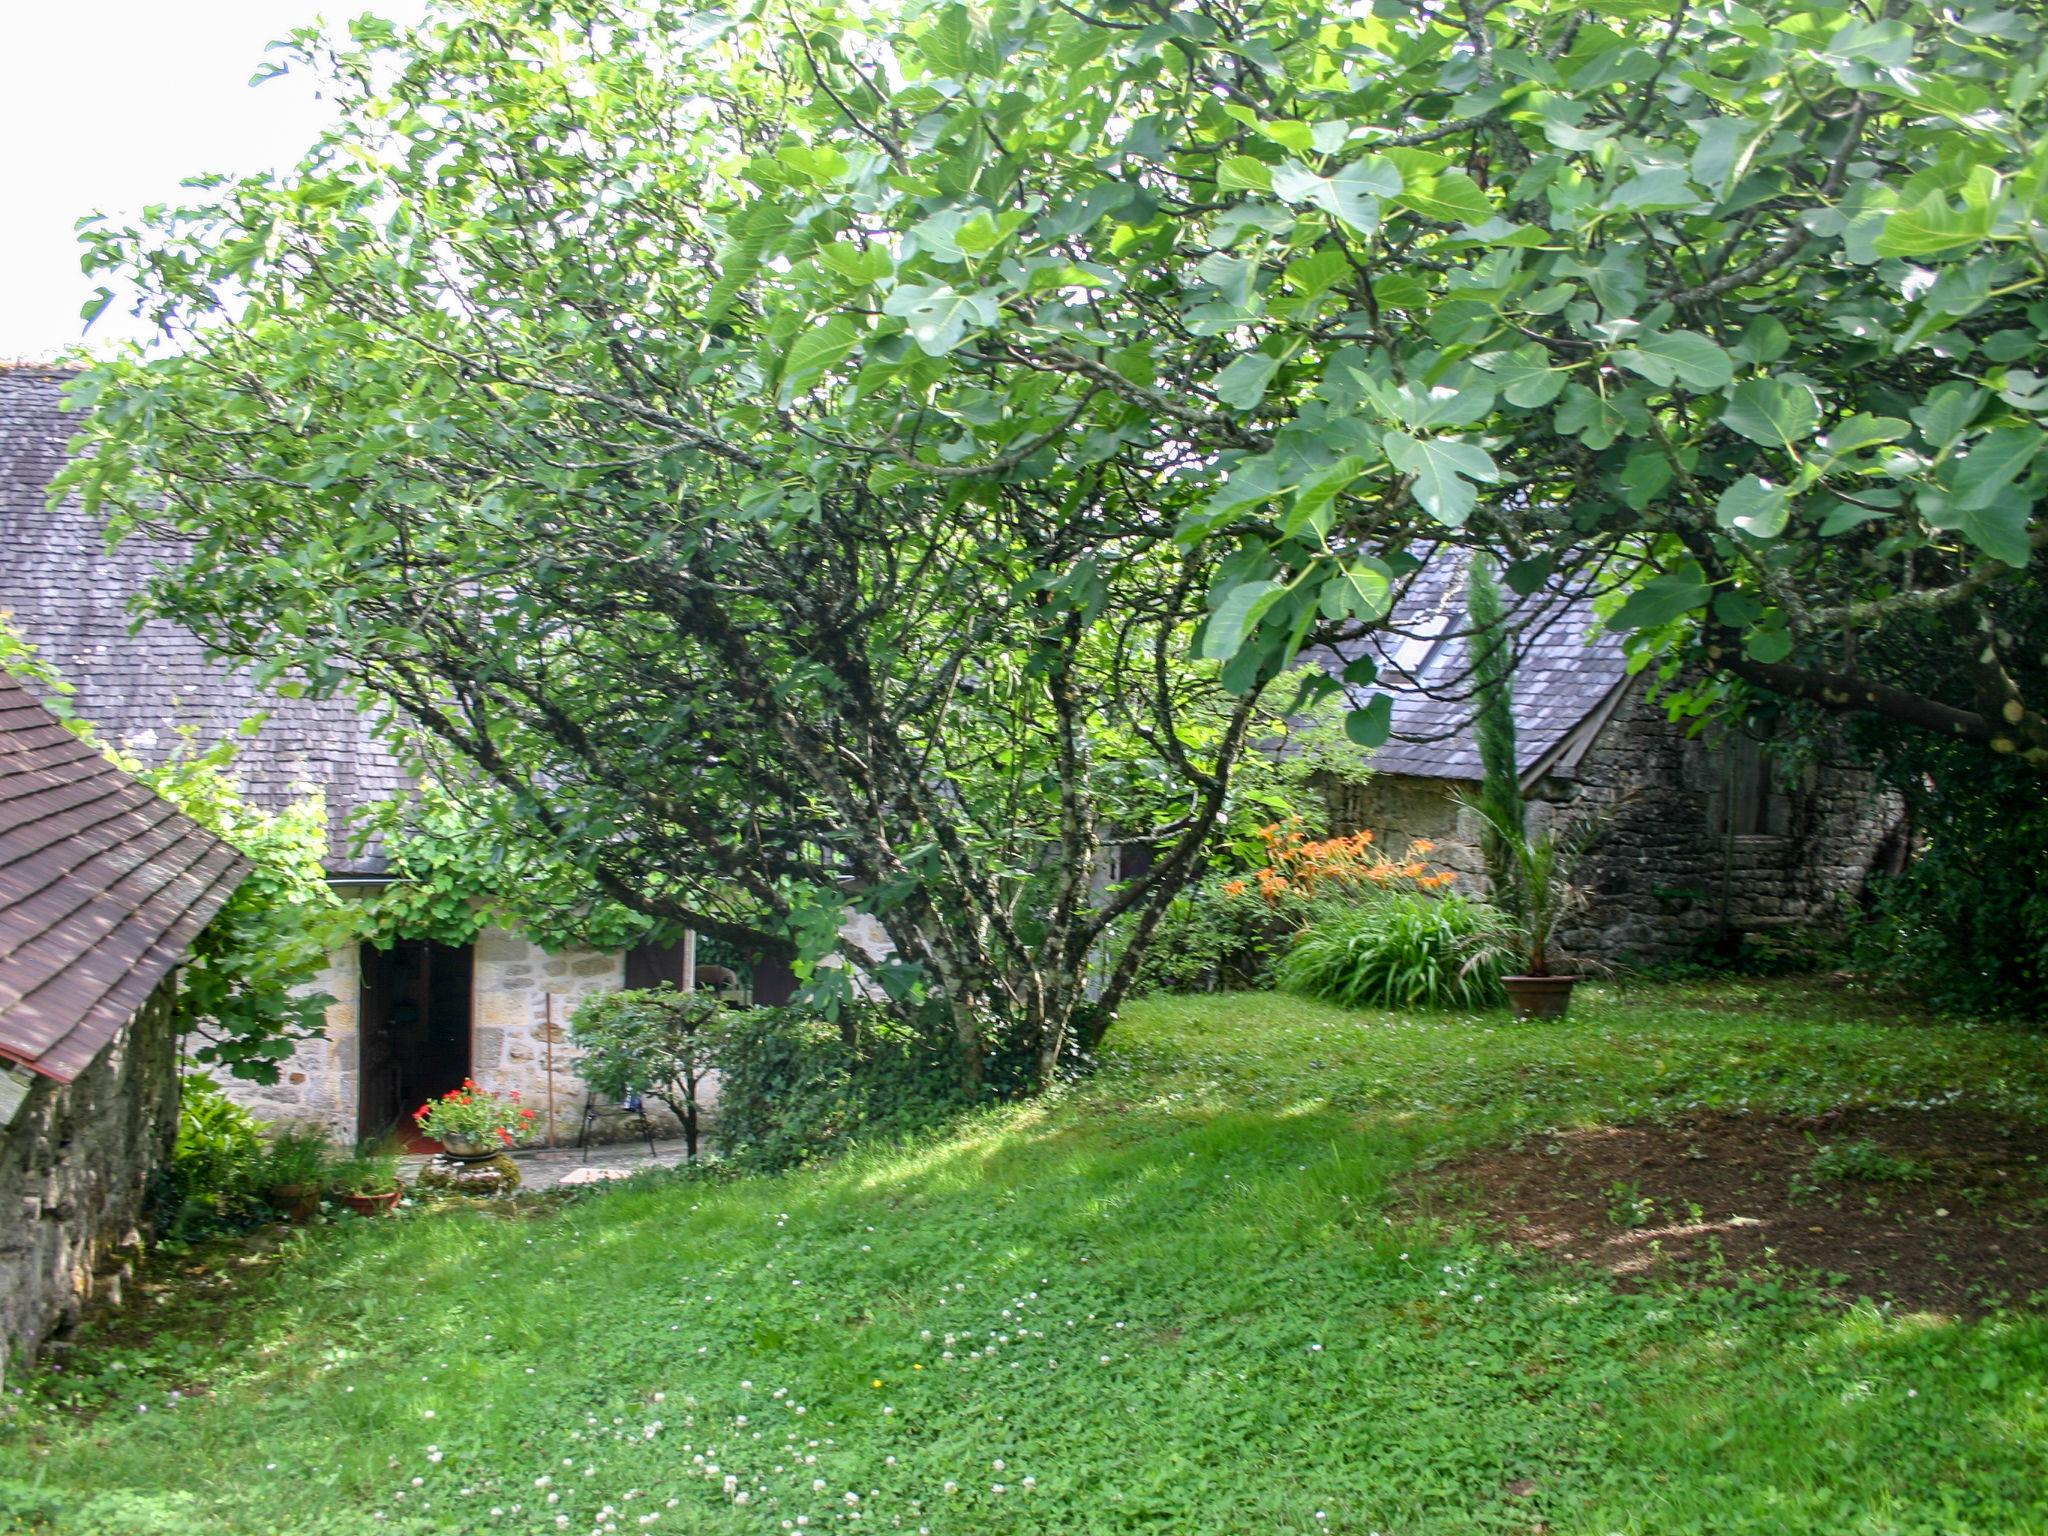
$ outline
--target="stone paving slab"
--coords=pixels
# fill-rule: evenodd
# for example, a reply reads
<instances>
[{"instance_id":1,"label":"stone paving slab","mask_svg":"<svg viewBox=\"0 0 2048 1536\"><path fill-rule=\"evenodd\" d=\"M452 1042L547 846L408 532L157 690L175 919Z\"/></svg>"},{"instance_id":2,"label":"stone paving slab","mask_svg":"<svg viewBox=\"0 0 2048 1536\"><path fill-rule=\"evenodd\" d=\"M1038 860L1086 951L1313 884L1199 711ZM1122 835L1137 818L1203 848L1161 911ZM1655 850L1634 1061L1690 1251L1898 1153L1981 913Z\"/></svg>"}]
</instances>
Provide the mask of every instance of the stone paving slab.
<instances>
[{"instance_id":1,"label":"stone paving slab","mask_svg":"<svg viewBox=\"0 0 2048 1536\"><path fill-rule=\"evenodd\" d=\"M522 1191L533 1192L628 1177L643 1169L655 1166L672 1167L686 1161L681 1139L656 1140L656 1156L650 1158L645 1140L593 1146L583 1153L572 1147L519 1149L512 1154L522 1173ZM429 1160L425 1155L402 1159L400 1176L409 1185Z\"/></svg>"}]
</instances>

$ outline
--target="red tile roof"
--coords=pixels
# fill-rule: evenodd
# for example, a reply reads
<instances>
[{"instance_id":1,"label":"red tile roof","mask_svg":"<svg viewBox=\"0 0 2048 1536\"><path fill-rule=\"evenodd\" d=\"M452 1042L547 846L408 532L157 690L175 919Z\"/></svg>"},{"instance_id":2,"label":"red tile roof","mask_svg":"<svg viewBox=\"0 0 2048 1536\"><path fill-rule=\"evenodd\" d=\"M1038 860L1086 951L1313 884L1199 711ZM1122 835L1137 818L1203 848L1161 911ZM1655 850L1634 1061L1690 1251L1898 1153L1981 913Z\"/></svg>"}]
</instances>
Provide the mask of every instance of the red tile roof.
<instances>
[{"instance_id":1,"label":"red tile roof","mask_svg":"<svg viewBox=\"0 0 2048 1536\"><path fill-rule=\"evenodd\" d=\"M240 853L102 757L0 670L0 1054L61 1082L70 1082L93 1061L182 957L187 946L249 871Z\"/></svg>"}]
</instances>

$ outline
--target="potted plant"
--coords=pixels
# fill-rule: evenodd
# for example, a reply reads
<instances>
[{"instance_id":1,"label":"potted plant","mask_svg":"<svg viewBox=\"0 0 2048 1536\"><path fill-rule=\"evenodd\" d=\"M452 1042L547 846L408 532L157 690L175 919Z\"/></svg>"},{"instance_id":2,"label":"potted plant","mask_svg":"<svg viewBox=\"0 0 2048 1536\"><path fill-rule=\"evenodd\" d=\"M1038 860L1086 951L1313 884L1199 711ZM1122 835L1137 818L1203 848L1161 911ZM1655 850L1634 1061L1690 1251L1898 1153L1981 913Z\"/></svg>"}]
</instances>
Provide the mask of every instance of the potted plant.
<instances>
[{"instance_id":1,"label":"potted plant","mask_svg":"<svg viewBox=\"0 0 2048 1536\"><path fill-rule=\"evenodd\" d=\"M413 1115L422 1134L440 1143L448 1157L459 1162L484 1162L513 1146L529 1132L535 1112L520 1106L517 1091L504 1095L480 1089L471 1079L465 1079L462 1086L425 1103Z\"/></svg>"},{"instance_id":2,"label":"potted plant","mask_svg":"<svg viewBox=\"0 0 2048 1536\"><path fill-rule=\"evenodd\" d=\"M1505 833L1502 840L1515 873L1516 903L1510 914L1518 939L1524 973L1504 975L1501 979L1517 1018L1553 1019L1565 1016L1579 973L1554 974L1551 945L1562 919L1580 903L1581 894L1568 878L1572 867L1598 829L1590 820L1567 832L1552 828L1534 836L1518 832Z\"/></svg>"},{"instance_id":3,"label":"potted plant","mask_svg":"<svg viewBox=\"0 0 2048 1536\"><path fill-rule=\"evenodd\" d=\"M263 1158L261 1180L268 1203L283 1218L294 1223L308 1220L318 1211L331 1152L326 1134L316 1129L287 1128L275 1137Z\"/></svg>"},{"instance_id":4,"label":"potted plant","mask_svg":"<svg viewBox=\"0 0 2048 1536\"><path fill-rule=\"evenodd\" d=\"M1553 973L1551 946L1561 922L1582 900L1569 878L1572 868L1605 823L1603 818L1583 816L1568 831L1553 827L1530 834L1513 705L1515 623L1486 556L1476 553L1469 564L1467 586L1468 645L1475 702L1474 729L1483 774L1478 791L1463 803L1481 819L1481 847L1493 902L1511 921L1523 972L1501 976L1516 1017L1552 1019L1565 1015L1579 975Z\"/></svg>"},{"instance_id":5,"label":"potted plant","mask_svg":"<svg viewBox=\"0 0 2048 1536\"><path fill-rule=\"evenodd\" d=\"M328 1171L328 1190L358 1215L369 1216L389 1213L403 1194L397 1176L398 1159L394 1155L364 1152L335 1164Z\"/></svg>"}]
</instances>

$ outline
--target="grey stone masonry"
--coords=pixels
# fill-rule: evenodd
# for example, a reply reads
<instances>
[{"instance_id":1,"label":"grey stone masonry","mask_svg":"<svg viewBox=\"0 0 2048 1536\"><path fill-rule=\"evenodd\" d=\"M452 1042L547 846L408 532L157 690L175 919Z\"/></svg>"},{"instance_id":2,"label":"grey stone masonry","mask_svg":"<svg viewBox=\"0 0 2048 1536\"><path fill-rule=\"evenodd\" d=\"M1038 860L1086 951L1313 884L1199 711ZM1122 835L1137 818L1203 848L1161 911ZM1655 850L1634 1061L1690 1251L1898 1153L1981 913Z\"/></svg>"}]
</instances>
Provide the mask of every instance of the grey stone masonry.
<instances>
[{"instance_id":1,"label":"grey stone masonry","mask_svg":"<svg viewBox=\"0 0 2048 1536\"><path fill-rule=\"evenodd\" d=\"M25 1364L48 1336L73 1322L89 1298L115 1302L139 1245L146 1185L152 1171L169 1156L177 1134L178 1086L171 983L166 981L89 1067L67 1086L38 1075L12 1120L0 1133L0 1382L8 1366Z\"/></svg>"},{"instance_id":2,"label":"grey stone masonry","mask_svg":"<svg viewBox=\"0 0 2048 1536\"><path fill-rule=\"evenodd\" d=\"M1903 812L1896 798L1878 790L1867 771L1845 761L1816 760L1794 769L1742 769L1759 760L1737 742L1690 735L1637 685L1628 689L1570 775L1551 775L1528 787L1532 830L1597 817L1603 830L1573 877L1586 902L1560 936L1563 952L1614 962L1653 963L1691 958L1719 938L1832 922L1857 895ZM1333 832L1372 829L1389 854L1403 854L1418 837L1433 843L1430 861L1459 875L1459 888L1485 894L1477 817L1460 803L1477 786L1466 779L1379 772L1361 785L1335 783L1328 788Z\"/></svg>"}]
</instances>

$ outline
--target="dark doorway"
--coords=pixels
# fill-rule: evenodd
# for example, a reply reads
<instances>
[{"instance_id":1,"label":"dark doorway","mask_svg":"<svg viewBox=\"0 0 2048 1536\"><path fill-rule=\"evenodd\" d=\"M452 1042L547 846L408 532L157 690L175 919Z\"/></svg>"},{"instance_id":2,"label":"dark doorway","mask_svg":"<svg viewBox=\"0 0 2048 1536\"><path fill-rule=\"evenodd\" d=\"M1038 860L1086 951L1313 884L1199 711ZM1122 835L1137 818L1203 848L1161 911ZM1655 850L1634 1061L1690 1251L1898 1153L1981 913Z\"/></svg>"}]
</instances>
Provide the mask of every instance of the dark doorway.
<instances>
[{"instance_id":1,"label":"dark doorway","mask_svg":"<svg viewBox=\"0 0 2048 1536\"><path fill-rule=\"evenodd\" d=\"M409 1136L414 1132L413 1113L427 1100L460 1085L471 1073L471 1002L473 963L471 950L420 940L397 940L384 950L368 944L361 946L362 987L359 1014L359 1135L372 1138L394 1130Z\"/></svg>"}]
</instances>

